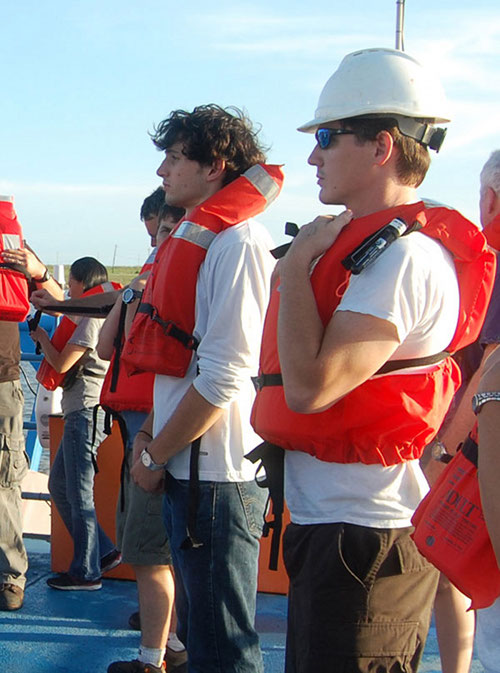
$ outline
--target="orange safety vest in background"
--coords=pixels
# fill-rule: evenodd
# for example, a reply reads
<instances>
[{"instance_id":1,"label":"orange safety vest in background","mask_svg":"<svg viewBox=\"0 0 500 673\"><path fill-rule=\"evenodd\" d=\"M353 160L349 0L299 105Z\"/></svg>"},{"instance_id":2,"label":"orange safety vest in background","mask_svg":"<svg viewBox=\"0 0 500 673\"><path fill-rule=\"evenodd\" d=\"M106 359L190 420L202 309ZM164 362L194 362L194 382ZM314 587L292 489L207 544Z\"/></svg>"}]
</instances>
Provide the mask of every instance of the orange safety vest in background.
<instances>
[{"instance_id":1,"label":"orange safety vest in background","mask_svg":"<svg viewBox=\"0 0 500 673\"><path fill-rule=\"evenodd\" d=\"M128 372L132 374L141 371L147 371L184 378L197 342L194 334L196 287L199 269L206 256L208 248L218 233L262 212L280 193L284 177L280 166L257 164L195 208L188 217L178 223L169 237L160 246L139 307L122 354L122 359Z\"/></svg>"},{"instance_id":2,"label":"orange safety vest in background","mask_svg":"<svg viewBox=\"0 0 500 673\"><path fill-rule=\"evenodd\" d=\"M479 609L489 607L500 595L500 571L484 518L479 486L477 465L478 461L477 423L473 430L441 474L426 496L419 505L412 518L412 524L415 528L412 537L421 554L448 578L458 589L472 600L471 609Z\"/></svg>"},{"instance_id":3,"label":"orange safety vest in background","mask_svg":"<svg viewBox=\"0 0 500 673\"><path fill-rule=\"evenodd\" d=\"M153 395L154 373L150 372L139 373L134 378L132 384L124 367L119 362L118 377L116 383L115 390L111 390L117 352L115 348L101 389L100 402L102 407L112 412L133 411L149 413L153 405ZM140 274L151 271L157 251L155 247L141 269Z\"/></svg>"},{"instance_id":4,"label":"orange safety vest in background","mask_svg":"<svg viewBox=\"0 0 500 673\"><path fill-rule=\"evenodd\" d=\"M287 408L282 385L263 386L257 393L251 420L254 430L267 441L288 450L300 450L328 462L391 465L418 458L437 432L460 382L459 368L450 356L422 372L400 370L395 374L375 375L323 412L311 414L296 413ZM327 326L348 284L350 273L340 264L363 240L398 216L410 225L418 220L421 232L439 241L453 256L460 292L460 306L458 322L454 337L447 350L453 352L475 341L479 334L490 298L495 276L495 257L479 229L456 211L443 206L431 206L421 202L393 208L353 220L341 232L333 245L318 262L311 276L311 282L323 326ZM260 363L260 374L280 374L277 344L277 324L279 308L279 289L274 286L264 326Z\"/></svg>"},{"instance_id":5,"label":"orange safety vest in background","mask_svg":"<svg viewBox=\"0 0 500 673\"><path fill-rule=\"evenodd\" d=\"M111 384L113 373L116 350L113 354L101 391L100 403L104 408L115 412L126 411L135 411L149 413L153 406L153 396L154 372L140 372L131 379L123 366L120 366L115 391L111 392Z\"/></svg>"},{"instance_id":6,"label":"orange safety vest in background","mask_svg":"<svg viewBox=\"0 0 500 673\"><path fill-rule=\"evenodd\" d=\"M41 363L36 375L37 381L48 390L54 390L58 387L63 385L66 376L68 372L61 373L56 371L49 363L45 357ZM52 337L51 342L58 351L61 352L73 334L81 318L66 316L63 316ZM121 289L123 287L119 282L108 282L98 285L83 293L82 297Z\"/></svg>"},{"instance_id":7,"label":"orange safety vest in background","mask_svg":"<svg viewBox=\"0 0 500 673\"><path fill-rule=\"evenodd\" d=\"M28 281L26 275L0 260L0 320L18 322L24 321L29 312L28 289ZM12 197L6 196L0 196L0 252L9 249L18 249L24 247L22 230L14 209Z\"/></svg>"}]
</instances>

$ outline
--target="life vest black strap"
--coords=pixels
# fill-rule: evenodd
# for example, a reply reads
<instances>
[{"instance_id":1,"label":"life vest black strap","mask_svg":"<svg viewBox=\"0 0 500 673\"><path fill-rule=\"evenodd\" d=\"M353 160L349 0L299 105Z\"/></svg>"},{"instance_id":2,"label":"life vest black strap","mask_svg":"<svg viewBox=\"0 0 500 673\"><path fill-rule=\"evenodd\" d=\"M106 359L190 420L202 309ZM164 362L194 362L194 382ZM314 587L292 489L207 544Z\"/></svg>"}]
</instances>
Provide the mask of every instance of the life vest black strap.
<instances>
[{"instance_id":1,"label":"life vest black strap","mask_svg":"<svg viewBox=\"0 0 500 673\"><path fill-rule=\"evenodd\" d=\"M112 393L116 392L120 369L120 360L123 343L123 337L125 329L125 324L127 308L126 304L122 302L120 312L118 325L113 344L114 346L114 357L110 385L110 392Z\"/></svg>"},{"instance_id":2,"label":"life vest black strap","mask_svg":"<svg viewBox=\"0 0 500 673\"><path fill-rule=\"evenodd\" d=\"M478 446L476 442L469 435L466 440L462 443L459 449L466 458L477 467L478 463Z\"/></svg>"},{"instance_id":3,"label":"life vest black strap","mask_svg":"<svg viewBox=\"0 0 500 673\"><path fill-rule=\"evenodd\" d=\"M196 350L199 344L198 339L192 334L190 334L177 326L174 322L169 320L165 321L159 315L156 308L152 304L146 303L141 303L138 308L138 313L143 313L147 315L155 322L161 326L166 336L172 337L179 341L185 348L192 350Z\"/></svg>"},{"instance_id":4,"label":"life vest black strap","mask_svg":"<svg viewBox=\"0 0 500 673\"><path fill-rule=\"evenodd\" d=\"M4 268L21 274L25 277L28 282L32 282L32 275L28 272L27 267L23 266L19 264L12 263L0 262L0 268Z\"/></svg>"},{"instance_id":5,"label":"life vest black strap","mask_svg":"<svg viewBox=\"0 0 500 673\"><path fill-rule=\"evenodd\" d=\"M427 366L438 363L450 356L449 351L442 351L438 353L418 358L393 360L388 361L376 371L374 375L380 375L407 368L423 366ZM283 386L282 373L275 373L273 374L262 374L251 378L257 392L263 388L271 386Z\"/></svg>"},{"instance_id":6,"label":"life vest black strap","mask_svg":"<svg viewBox=\"0 0 500 673\"><path fill-rule=\"evenodd\" d=\"M115 304L111 304L97 307L83 306L78 307L70 306L66 306L63 304L58 305L48 305L43 307L43 312L51 312L72 315L82 315L101 316L106 317Z\"/></svg>"},{"instance_id":7,"label":"life vest black strap","mask_svg":"<svg viewBox=\"0 0 500 673\"><path fill-rule=\"evenodd\" d=\"M35 331L39 324L42 314L41 310L37 310L32 318L27 318L27 323L29 332ZM41 354L41 347L39 341L36 342L35 353L37 354Z\"/></svg>"},{"instance_id":8,"label":"life vest black strap","mask_svg":"<svg viewBox=\"0 0 500 673\"><path fill-rule=\"evenodd\" d=\"M273 518L270 522L264 519L263 537L267 537L272 528L272 533L269 566L269 570L277 570L281 537L284 506L284 449L265 441L244 457L254 463L260 462L266 473L265 479L255 479L260 487L269 489L269 495L273 505Z\"/></svg>"},{"instance_id":9,"label":"life vest black strap","mask_svg":"<svg viewBox=\"0 0 500 673\"><path fill-rule=\"evenodd\" d=\"M125 421L119 412L113 410L106 406L100 405L99 404L94 407L94 435L97 421L97 413L100 406L103 410L105 415L104 418L104 426L103 431L108 437L112 432L112 424L115 419L117 421L122 441L123 451L123 457L120 470L120 483L121 487L120 492L120 506L122 513L124 510L125 500L124 487L124 477L125 473L128 469L128 465L126 459L128 436L128 431Z\"/></svg>"},{"instance_id":10,"label":"life vest black strap","mask_svg":"<svg viewBox=\"0 0 500 673\"><path fill-rule=\"evenodd\" d=\"M189 491L188 494L187 534L185 540L181 543L180 548L184 550L200 548L204 544L196 538L196 529L199 500L199 457L200 453L201 437L194 440L191 445L190 462Z\"/></svg>"},{"instance_id":11,"label":"life vest black strap","mask_svg":"<svg viewBox=\"0 0 500 673\"><path fill-rule=\"evenodd\" d=\"M252 381L256 390L256 391L260 391L262 388L272 386L283 386L283 381L281 373L277 373L273 374L262 374L251 378Z\"/></svg>"},{"instance_id":12,"label":"life vest black strap","mask_svg":"<svg viewBox=\"0 0 500 673\"><path fill-rule=\"evenodd\" d=\"M442 361L450 356L450 352L446 351L442 351L431 355L418 358L409 359L391 360L388 361L374 373L377 375L389 373L397 370L414 367L427 366L438 363Z\"/></svg>"}]
</instances>

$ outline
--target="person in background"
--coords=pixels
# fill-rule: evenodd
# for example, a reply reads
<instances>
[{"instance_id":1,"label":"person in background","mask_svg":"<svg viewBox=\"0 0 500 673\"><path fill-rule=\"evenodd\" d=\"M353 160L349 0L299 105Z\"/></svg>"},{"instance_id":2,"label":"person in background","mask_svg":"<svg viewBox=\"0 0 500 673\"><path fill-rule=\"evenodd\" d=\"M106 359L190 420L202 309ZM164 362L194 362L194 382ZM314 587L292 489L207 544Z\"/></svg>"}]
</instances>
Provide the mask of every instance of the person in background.
<instances>
[{"instance_id":1,"label":"person in background","mask_svg":"<svg viewBox=\"0 0 500 673\"><path fill-rule=\"evenodd\" d=\"M21 482L28 469L28 461L24 449L23 420L23 406L24 400L20 380L20 347L19 328L17 323L0 321L0 610L12 611L21 608L23 604L28 561L22 537L21 490ZM26 268L37 288L47 288L57 296L62 297L62 290L50 274L47 268L29 248L6 250L1 253L1 262L20 265Z\"/></svg>"},{"instance_id":2,"label":"person in background","mask_svg":"<svg viewBox=\"0 0 500 673\"><path fill-rule=\"evenodd\" d=\"M471 431L476 419L472 409L471 401L483 373L486 361L500 342L500 268L497 255L497 268L494 288L487 314L478 340L455 355L462 372L463 383L455 398L437 437L425 450L422 462L425 475L432 486L463 440ZM436 627L443 673L468 673L473 653L475 622L475 613L470 609L470 600L465 596L441 574L434 607ZM486 235L499 226L500 212L500 151L493 152L483 167L480 176L480 190L479 207L481 224ZM496 241L493 236L489 241L490 245ZM500 248L500 240L493 247Z\"/></svg>"},{"instance_id":3,"label":"person in background","mask_svg":"<svg viewBox=\"0 0 500 673\"><path fill-rule=\"evenodd\" d=\"M498 485L500 481L499 440L500 433L499 418L500 383L500 349L496 348L483 365L483 372L477 391L479 397L483 393L492 393L475 401L479 437L478 460L478 475L483 512L490 537L497 560L500 568L500 516L498 494ZM490 244L495 250L500 251L500 150L496 150L490 156L481 173L480 198L480 212L485 234ZM500 598L492 606L476 611L476 640L479 658L486 673L500 673ZM500 317L495 313L496 328L500 331ZM498 305L491 308L498 311Z\"/></svg>"},{"instance_id":4,"label":"person in background","mask_svg":"<svg viewBox=\"0 0 500 673\"><path fill-rule=\"evenodd\" d=\"M498 494L498 486L500 482L500 457L499 448L500 426L500 351L498 347L490 356L484 366L484 371L479 384L477 393L474 398L478 424L478 476L483 514L499 568L500 568L500 510ZM479 659L484 668L485 673L500 673L500 597L491 606L476 611L476 641Z\"/></svg>"},{"instance_id":5,"label":"person in background","mask_svg":"<svg viewBox=\"0 0 500 673\"><path fill-rule=\"evenodd\" d=\"M94 424L94 407L98 402L103 381L108 365L97 356L96 348L102 321L95 318L83 318L78 321L76 328L60 352L55 348L45 330L39 326L31 334L33 340L39 344L43 355L56 372L65 373L63 384L62 408L65 422L63 437L50 471L49 480L49 491L65 525L72 538L74 548L72 561L68 571L46 580L50 588L61 590L97 590L101 588L101 575L120 563L121 557L113 543L98 524L93 496L97 448L103 439L103 414L99 413ZM94 257L82 257L71 264L68 283L70 295L76 299L85 292L108 281L106 268Z\"/></svg>"},{"instance_id":6,"label":"person in background","mask_svg":"<svg viewBox=\"0 0 500 673\"><path fill-rule=\"evenodd\" d=\"M140 610L131 615L129 623L132 627L141 630L141 642L138 657L147 656L149 649L166 650L165 659L169 673L176 671L180 673L187 657L184 647L175 634L175 619L171 619L174 605L175 589L171 555L162 514L163 494L146 492L135 484L130 475L130 470L135 460L132 453L133 441L153 406L153 374L148 372L129 378L121 365L115 393L106 395L100 402L122 418L126 427L126 444L121 486L117 504L116 520L117 546L121 552L123 561L132 565L136 577ZM118 331L122 306L126 306L124 341L140 300L149 272L143 268L139 277L131 281L129 287L117 301L102 327L97 348L99 356L107 360L114 359L106 377L111 377L116 356L115 341ZM150 209L147 228L153 245L160 246L177 222L184 214L184 209L172 207L164 203L165 194L161 187L161 206L155 216ZM157 198L150 208L160 204ZM144 204L141 213L142 219L145 208ZM150 198L157 196L157 189ZM134 392L130 398L131 385ZM151 257L146 264L152 264ZM154 218L157 230L152 223Z\"/></svg>"}]
</instances>

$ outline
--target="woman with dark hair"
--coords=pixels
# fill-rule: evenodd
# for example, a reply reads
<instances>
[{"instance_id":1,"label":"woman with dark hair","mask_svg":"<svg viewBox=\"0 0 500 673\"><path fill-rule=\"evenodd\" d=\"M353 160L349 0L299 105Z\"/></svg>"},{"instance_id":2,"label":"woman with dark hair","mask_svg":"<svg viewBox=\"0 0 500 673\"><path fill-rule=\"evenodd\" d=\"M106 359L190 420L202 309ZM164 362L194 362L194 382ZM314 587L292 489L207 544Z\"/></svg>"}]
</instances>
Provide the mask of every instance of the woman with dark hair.
<instances>
[{"instance_id":1,"label":"woman with dark hair","mask_svg":"<svg viewBox=\"0 0 500 673\"><path fill-rule=\"evenodd\" d=\"M101 588L101 575L119 563L121 558L113 543L98 524L95 510L93 491L97 450L104 437L101 428L103 424L99 414L94 425L93 411L99 400L100 392L108 364L99 358L95 349L103 321L95 318L79 318L74 331L61 351L56 349L45 330L39 327L31 333L32 338L39 343L46 360L57 372L64 373L62 407L65 422L63 437L52 466L49 479L49 490L56 506L73 540L74 548L73 558L68 572L48 579L47 583L51 588L63 590L96 590ZM79 298L85 292L108 280L106 268L92 256L75 260L70 269L68 284L71 298Z\"/></svg>"}]
</instances>

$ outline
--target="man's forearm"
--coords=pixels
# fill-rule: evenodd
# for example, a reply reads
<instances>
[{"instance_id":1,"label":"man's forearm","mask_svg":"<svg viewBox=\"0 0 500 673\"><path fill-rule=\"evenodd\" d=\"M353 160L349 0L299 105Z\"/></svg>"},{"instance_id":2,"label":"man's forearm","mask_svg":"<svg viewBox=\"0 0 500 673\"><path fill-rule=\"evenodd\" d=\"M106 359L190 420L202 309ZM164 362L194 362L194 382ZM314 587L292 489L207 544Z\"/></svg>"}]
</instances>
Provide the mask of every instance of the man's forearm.
<instances>
[{"instance_id":1,"label":"man's forearm","mask_svg":"<svg viewBox=\"0 0 500 673\"><path fill-rule=\"evenodd\" d=\"M210 403L191 386L164 427L149 445L148 450L156 463L164 463L182 450L193 441L204 434L222 415L223 409L216 407Z\"/></svg>"}]
</instances>

